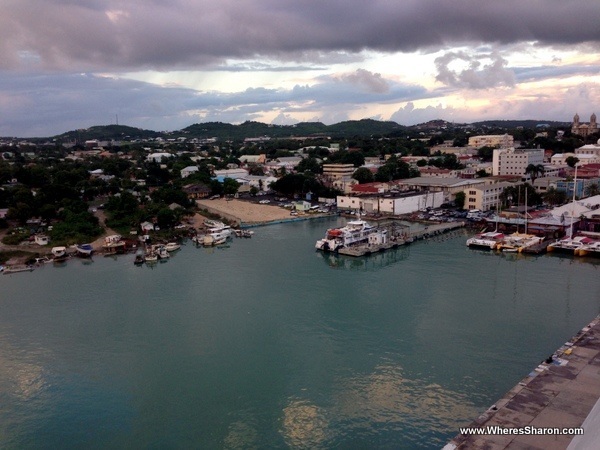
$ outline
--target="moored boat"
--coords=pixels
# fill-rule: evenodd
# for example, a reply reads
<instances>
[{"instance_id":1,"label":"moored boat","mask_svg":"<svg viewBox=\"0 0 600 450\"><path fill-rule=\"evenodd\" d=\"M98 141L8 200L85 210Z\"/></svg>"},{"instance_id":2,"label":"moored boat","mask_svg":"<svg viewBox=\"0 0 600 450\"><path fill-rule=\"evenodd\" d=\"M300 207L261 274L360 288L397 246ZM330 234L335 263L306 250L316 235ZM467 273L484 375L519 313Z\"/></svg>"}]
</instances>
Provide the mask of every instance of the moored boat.
<instances>
[{"instance_id":1,"label":"moored boat","mask_svg":"<svg viewBox=\"0 0 600 450\"><path fill-rule=\"evenodd\" d=\"M92 254L94 249L93 249L92 245L88 243L89 244L79 244L75 246L77 251L77 255L84 257L90 257Z\"/></svg>"},{"instance_id":2,"label":"moored boat","mask_svg":"<svg viewBox=\"0 0 600 450\"><path fill-rule=\"evenodd\" d=\"M378 228L371 225L359 217L355 220L349 221L344 227L332 229L328 229L324 238L317 241L314 247L318 250L335 252L342 248L367 242L369 237L372 233L376 232Z\"/></svg>"},{"instance_id":3,"label":"moored boat","mask_svg":"<svg viewBox=\"0 0 600 450\"><path fill-rule=\"evenodd\" d=\"M586 243L575 250L574 254L577 256L593 256L600 257L600 241L592 241L594 242Z\"/></svg>"},{"instance_id":4,"label":"moored boat","mask_svg":"<svg viewBox=\"0 0 600 450\"><path fill-rule=\"evenodd\" d=\"M466 246L474 248L480 248L494 250L502 242L504 238L504 234L496 231L492 232L486 232L480 233L470 238L466 242Z\"/></svg>"},{"instance_id":5,"label":"moored boat","mask_svg":"<svg viewBox=\"0 0 600 450\"><path fill-rule=\"evenodd\" d=\"M593 242L593 240L587 237L583 236L579 236L574 238L564 238L552 243L548 245L547 250L549 252L559 252L568 253L576 255L579 255L579 250L584 246Z\"/></svg>"},{"instance_id":6,"label":"moored boat","mask_svg":"<svg viewBox=\"0 0 600 450\"><path fill-rule=\"evenodd\" d=\"M164 247L167 252L173 252L178 250L181 248L180 244L179 244L175 242L168 242Z\"/></svg>"},{"instance_id":7,"label":"moored boat","mask_svg":"<svg viewBox=\"0 0 600 450\"><path fill-rule=\"evenodd\" d=\"M51 252L53 256L53 261L59 262L62 261L66 260L68 257L67 251L66 247L62 246L58 246L52 248Z\"/></svg>"}]
</instances>

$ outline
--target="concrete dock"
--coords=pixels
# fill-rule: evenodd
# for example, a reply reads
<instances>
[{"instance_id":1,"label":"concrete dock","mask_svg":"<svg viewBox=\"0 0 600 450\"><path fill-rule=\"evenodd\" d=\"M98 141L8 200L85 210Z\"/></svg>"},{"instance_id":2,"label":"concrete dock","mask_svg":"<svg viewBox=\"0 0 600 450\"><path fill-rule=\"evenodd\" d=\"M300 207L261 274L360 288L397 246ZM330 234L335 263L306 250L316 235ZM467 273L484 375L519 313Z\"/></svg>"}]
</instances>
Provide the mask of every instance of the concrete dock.
<instances>
[{"instance_id":1,"label":"concrete dock","mask_svg":"<svg viewBox=\"0 0 600 450\"><path fill-rule=\"evenodd\" d=\"M597 424L600 419L600 340L600 315L575 336L558 349L552 356L552 360L547 360L539 365L526 377L467 427L487 430L485 434L458 434L443 450L466 449L487 449L491 450L508 449L568 449L583 449L600 448L600 431ZM584 434L580 436L561 434L517 434L491 434L490 427L497 427L514 432L524 432L533 428L538 433L545 427L583 427Z\"/></svg>"}]
</instances>

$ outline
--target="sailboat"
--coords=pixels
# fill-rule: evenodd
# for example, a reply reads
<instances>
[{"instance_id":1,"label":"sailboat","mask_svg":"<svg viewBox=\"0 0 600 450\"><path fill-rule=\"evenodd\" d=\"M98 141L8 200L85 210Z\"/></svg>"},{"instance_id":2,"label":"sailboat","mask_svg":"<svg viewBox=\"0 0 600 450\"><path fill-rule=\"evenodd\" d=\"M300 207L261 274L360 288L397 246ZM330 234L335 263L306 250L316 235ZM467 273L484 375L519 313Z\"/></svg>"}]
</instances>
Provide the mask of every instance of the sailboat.
<instances>
[{"instance_id":1,"label":"sailboat","mask_svg":"<svg viewBox=\"0 0 600 450\"><path fill-rule=\"evenodd\" d=\"M559 251L568 253L577 254L579 253L579 249L585 245L590 238L580 237L582 236L573 238L573 233L575 209L575 205L577 186L577 164L575 164L575 173L573 189L573 194L571 216L571 220L569 232L569 237L558 240L555 242L548 245L547 250L549 252Z\"/></svg>"},{"instance_id":2,"label":"sailboat","mask_svg":"<svg viewBox=\"0 0 600 450\"><path fill-rule=\"evenodd\" d=\"M516 232L507 236L502 243L497 246L502 252L521 252L525 249L541 242L543 238L527 233L527 218L528 213L527 202L527 189L525 189L525 226L524 233L519 233L518 226Z\"/></svg>"}]
</instances>

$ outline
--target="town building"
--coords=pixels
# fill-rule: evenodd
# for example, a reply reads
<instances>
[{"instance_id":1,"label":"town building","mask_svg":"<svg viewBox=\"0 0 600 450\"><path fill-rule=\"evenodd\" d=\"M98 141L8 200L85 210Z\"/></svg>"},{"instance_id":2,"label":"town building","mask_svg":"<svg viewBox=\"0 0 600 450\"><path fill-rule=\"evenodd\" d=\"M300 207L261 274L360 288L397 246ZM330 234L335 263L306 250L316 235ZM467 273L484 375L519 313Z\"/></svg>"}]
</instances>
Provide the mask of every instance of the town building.
<instances>
[{"instance_id":1,"label":"town building","mask_svg":"<svg viewBox=\"0 0 600 450\"><path fill-rule=\"evenodd\" d=\"M323 178L328 185L345 193L351 192L353 185L358 183L352 178L355 168L353 164L323 164Z\"/></svg>"},{"instance_id":2,"label":"town building","mask_svg":"<svg viewBox=\"0 0 600 450\"><path fill-rule=\"evenodd\" d=\"M499 183L487 184L483 184L476 186L474 186L465 191L465 200L464 209L473 210L487 211L492 209L496 209L500 201L500 195L506 187L515 186L515 183L509 182L497 182Z\"/></svg>"},{"instance_id":3,"label":"town building","mask_svg":"<svg viewBox=\"0 0 600 450\"><path fill-rule=\"evenodd\" d=\"M429 193L442 192L443 196L444 202L449 202L454 201L456 193L464 191L481 184L489 184L496 181L488 178L467 179L455 178L421 177L403 179L392 182L401 190L406 191L428 191Z\"/></svg>"},{"instance_id":4,"label":"town building","mask_svg":"<svg viewBox=\"0 0 600 450\"><path fill-rule=\"evenodd\" d=\"M514 137L511 135L505 134L503 135L491 135L475 136L469 137L468 144L469 147L473 147L478 149L482 147L510 148L514 146Z\"/></svg>"},{"instance_id":5,"label":"town building","mask_svg":"<svg viewBox=\"0 0 600 450\"><path fill-rule=\"evenodd\" d=\"M525 149L504 148L493 150L492 172L494 176L516 175L521 176L525 175L526 169L530 164L536 165L541 165L544 161L544 149Z\"/></svg>"}]
</instances>

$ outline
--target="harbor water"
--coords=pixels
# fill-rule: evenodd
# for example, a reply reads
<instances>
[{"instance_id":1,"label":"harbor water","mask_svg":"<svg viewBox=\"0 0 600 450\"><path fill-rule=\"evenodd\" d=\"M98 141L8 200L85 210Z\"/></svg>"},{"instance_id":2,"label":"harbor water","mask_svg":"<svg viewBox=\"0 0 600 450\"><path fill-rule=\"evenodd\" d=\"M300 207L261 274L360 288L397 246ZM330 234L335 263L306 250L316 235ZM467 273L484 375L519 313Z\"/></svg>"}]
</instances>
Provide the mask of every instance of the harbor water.
<instances>
[{"instance_id":1,"label":"harbor water","mask_svg":"<svg viewBox=\"0 0 600 450\"><path fill-rule=\"evenodd\" d=\"M134 256L94 257L92 261L73 259L60 266L48 264L31 272L0 277L0 447L12 449L35 448L193 448L214 449L439 448L600 312L600 260L555 255L533 256L474 251L465 246L467 231L461 230L364 258L339 257L314 251L314 245L327 228L344 221L338 218L258 227L252 239L236 239L224 248L196 248L189 242L166 263L138 267L133 264Z\"/></svg>"}]
</instances>

